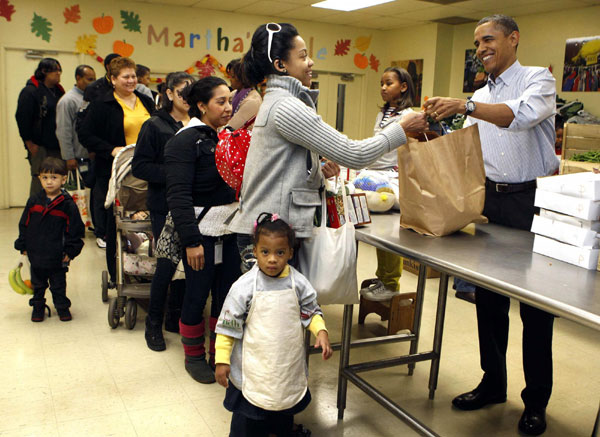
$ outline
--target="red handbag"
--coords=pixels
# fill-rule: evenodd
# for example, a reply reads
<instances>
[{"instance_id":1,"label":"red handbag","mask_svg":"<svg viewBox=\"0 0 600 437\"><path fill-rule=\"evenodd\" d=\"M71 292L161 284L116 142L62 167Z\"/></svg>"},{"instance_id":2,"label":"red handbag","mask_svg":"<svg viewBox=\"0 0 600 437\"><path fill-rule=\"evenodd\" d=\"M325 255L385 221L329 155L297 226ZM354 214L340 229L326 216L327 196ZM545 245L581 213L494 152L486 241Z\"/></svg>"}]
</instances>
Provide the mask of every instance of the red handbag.
<instances>
[{"instance_id":1,"label":"red handbag","mask_svg":"<svg viewBox=\"0 0 600 437\"><path fill-rule=\"evenodd\" d=\"M227 129L222 130L218 135L219 140L215 152L215 159L218 172L225 182L231 187L236 190L236 198L238 198L242 182L244 169L251 138L251 131L247 128L254 123L256 117L253 117L245 123L244 126L234 131Z\"/></svg>"}]
</instances>

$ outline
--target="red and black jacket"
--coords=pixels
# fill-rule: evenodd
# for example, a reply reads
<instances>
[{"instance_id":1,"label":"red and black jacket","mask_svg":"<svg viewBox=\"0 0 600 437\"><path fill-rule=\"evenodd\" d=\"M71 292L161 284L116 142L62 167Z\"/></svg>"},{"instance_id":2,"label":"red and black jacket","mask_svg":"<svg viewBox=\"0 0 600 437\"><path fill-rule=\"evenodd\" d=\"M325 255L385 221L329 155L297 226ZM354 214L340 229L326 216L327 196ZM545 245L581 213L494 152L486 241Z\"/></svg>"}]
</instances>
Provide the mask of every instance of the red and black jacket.
<instances>
[{"instance_id":1,"label":"red and black jacket","mask_svg":"<svg viewBox=\"0 0 600 437\"><path fill-rule=\"evenodd\" d=\"M15 243L15 249L22 251L27 251L28 257L32 265L39 268L60 268L65 253L72 259L79 255L83 247L83 240L85 228L76 205L70 195L64 191L49 203L45 191L41 189L39 193L29 198L19 223L19 236Z\"/></svg>"}]
</instances>

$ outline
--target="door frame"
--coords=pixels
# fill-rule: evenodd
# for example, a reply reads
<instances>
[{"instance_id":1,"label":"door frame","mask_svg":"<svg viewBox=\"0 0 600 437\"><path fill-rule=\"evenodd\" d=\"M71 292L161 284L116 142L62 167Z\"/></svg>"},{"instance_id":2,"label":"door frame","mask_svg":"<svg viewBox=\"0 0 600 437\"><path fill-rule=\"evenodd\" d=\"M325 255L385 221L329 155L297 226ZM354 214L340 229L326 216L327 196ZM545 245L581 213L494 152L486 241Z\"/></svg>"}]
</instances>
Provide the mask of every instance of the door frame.
<instances>
[{"instance_id":1,"label":"door frame","mask_svg":"<svg viewBox=\"0 0 600 437\"><path fill-rule=\"evenodd\" d=\"M7 113L8 104L7 97L7 84L8 66L6 63L8 51L24 51L22 52L33 51L39 53L43 56L47 56L62 54L74 55L73 50L55 49L37 49L25 46L5 45L0 45L0 77L0 105L1 111L4 115L0 117L0 130L3 134L0 138L0 209L5 209L10 207L9 160L9 136L7 123L11 115ZM78 53L79 64L84 63L84 54ZM22 72L13 72L13 74L19 74Z\"/></svg>"}]
</instances>

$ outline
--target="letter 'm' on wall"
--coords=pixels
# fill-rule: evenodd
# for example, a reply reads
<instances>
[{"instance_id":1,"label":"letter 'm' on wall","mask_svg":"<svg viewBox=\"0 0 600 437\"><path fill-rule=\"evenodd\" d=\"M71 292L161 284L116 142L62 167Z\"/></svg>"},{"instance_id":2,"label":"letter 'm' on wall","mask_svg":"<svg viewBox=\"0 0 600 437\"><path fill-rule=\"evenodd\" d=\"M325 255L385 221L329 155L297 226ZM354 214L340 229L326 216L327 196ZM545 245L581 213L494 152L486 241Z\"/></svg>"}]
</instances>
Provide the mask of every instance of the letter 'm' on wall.
<instances>
[{"instance_id":1,"label":"letter 'm' on wall","mask_svg":"<svg viewBox=\"0 0 600 437\"><path fill-rule=\"evenodd\" d=\"M199 34L190 33L190 48L194 48L194 40L196 39L200 40L201 39L201 35Z\"/></svg>"},{"instance_id":2,"label":"letter 'm' on wall","mask_svg":"<svg viewBox=\"0 0 600 437\"><path fill-rule=\"evenodd\" d=\"M154 41L158 43L164 36L164 45L168 47L168 27L164 27L162 31L161 31L159 35L157 35L154 28L152 24L151 23L148 27L148 32L147 41L148 45L152 45L152 39L154 39Z\"/></svg>"},{"instance_id":3,"label":"letter 'm' on wall","mask_svg":"<svg viewBox=\"0 0 600 437\"><path fill-rule=\"evenodd\" d=\"M224 40L224 46L223 51L228 51L229 39L228 37L222 36L222 29L220 26L217 30L217 50L219 51L223 50L221 49L221 44Z\"/></svg>"}]
</instances>

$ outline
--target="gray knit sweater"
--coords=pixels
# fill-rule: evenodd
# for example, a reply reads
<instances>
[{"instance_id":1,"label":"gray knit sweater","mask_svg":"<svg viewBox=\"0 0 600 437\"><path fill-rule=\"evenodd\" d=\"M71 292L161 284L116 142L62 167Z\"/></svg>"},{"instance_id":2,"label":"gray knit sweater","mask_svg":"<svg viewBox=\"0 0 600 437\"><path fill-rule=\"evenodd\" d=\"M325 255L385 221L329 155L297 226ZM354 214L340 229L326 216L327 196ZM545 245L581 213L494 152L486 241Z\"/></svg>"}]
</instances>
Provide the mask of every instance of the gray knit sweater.
<instances>
[{"instance_id":1,"label":"gray knit sweater","mask_svg":"<svg viewBox=\"0 0 600 437\"><path fill-rule=\"evenodd\" d=\"M261 212L277 213L292 226L298 238L311 237L315 208L321 204L319 192L323 182L319 159L320 155L349 168L360 169L375 161L379 157L407 142L403 128L397 123L392 123L373 137L362 140L352 140L324 122L315 110L315 103L318 92L304 87L299 80L291 77L273 75L268 78L266 94L255 121L251 143L246 161L241 194L240 209L231 222L230 228L233 232L248 234L253 233L253 223Z\"/></svg>"}]
</instances>

